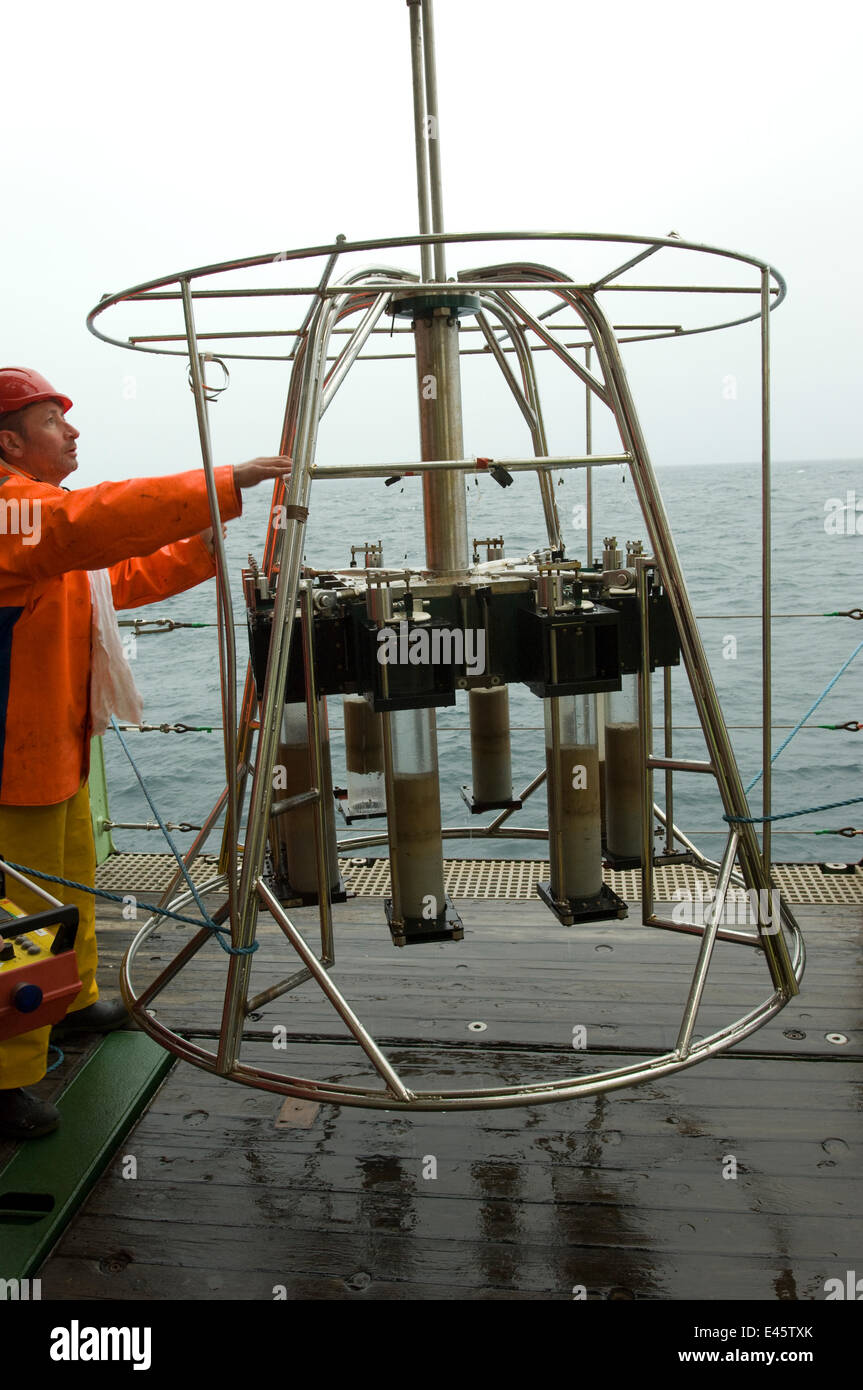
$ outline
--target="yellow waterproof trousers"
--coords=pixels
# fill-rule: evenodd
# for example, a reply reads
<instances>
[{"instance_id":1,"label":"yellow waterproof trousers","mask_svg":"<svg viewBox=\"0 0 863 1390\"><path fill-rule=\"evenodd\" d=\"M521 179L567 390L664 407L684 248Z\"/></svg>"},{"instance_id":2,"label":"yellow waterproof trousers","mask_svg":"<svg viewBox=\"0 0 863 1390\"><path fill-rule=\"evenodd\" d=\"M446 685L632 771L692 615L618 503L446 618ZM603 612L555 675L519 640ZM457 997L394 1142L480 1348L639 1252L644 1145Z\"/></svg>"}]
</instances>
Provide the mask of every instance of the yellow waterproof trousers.
<instances>
[{"instance_id":1,"label":"yellow waterproof trousers","mask_svg":"<svg viewBox=\"0 0 863 1390\"><path fill-rule=\"evenodd\" d=\"M32 807L0 805L0 858L90 885L94 884L95 856L88 787L86 783L73 797L56 805ZM75 946L81 989L68 1010L74 1012L89 1006L99 997L96 983L97 951L95 931L95 899L90 895L41 880L33 879L58 899L79 908L79 923ZM50 1028L45 1027L0 1042L0 1090L35 1084L45 1076ZM44 910L48 904L8 875L5 892L14 902L29 913Z\"/></svg>"}]
</instances>

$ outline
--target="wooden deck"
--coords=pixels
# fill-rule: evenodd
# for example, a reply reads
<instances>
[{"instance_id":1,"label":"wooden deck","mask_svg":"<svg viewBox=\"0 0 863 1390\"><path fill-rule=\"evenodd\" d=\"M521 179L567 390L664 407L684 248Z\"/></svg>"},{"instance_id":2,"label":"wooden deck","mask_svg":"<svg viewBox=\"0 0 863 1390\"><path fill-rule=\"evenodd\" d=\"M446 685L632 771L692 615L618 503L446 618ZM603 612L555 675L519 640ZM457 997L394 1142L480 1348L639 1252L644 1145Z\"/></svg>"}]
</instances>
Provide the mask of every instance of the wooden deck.
<instances>
[{"instance_id":1,"label":"wooden deck","mask_svg":"<svg viewBox=\"0 0 863 1390\"><path fill-rule=\"evenodd\" d=\"M863 908L822 905L794 908L807 940L809 962L801 996L735 1051L655 1082L601 1096L529 1108L436 1115L312 1105L226 1082L179 1062L122 1149L137 1159L137 1179L124 1178L120 1153L40 1271L44 1299L271 1299L280 1285L289 1299L572 1299L575 1285L602 1299L823 1300L825 1280L860 1267ZM381 903L359 897L336 909L337 982L409 1085L450 1088L562 1077L662 1052L674 1043L698 942L639 926L635 903L629 921L562 929L540 903L464 902L465 941L397 949L390 945ZM315 985L307 983L249 1020L243 1059L302 1075L375 1085L377 1077ZM158 1018L198 1040L216 1038L227 957L213 942L156 1003ZM697 1033L740 1016L771 993L761 954L720 943ZM253 974L253 991L291 973L296 964L285 937L265 918ZM133 930L103 911L101 978L105 992ZM173 955L187 931L164 925L140 958L139 985ZM273 1050L273 1029L283 1024L291 1038L288 1052ZM572 1050L577 1025L586 1027L588 1054ZM312 932L317 914L306 909L293 918ZM62 1070L43 1082L45 1095L62 1083Z\"/></svg>"}]
</instances>

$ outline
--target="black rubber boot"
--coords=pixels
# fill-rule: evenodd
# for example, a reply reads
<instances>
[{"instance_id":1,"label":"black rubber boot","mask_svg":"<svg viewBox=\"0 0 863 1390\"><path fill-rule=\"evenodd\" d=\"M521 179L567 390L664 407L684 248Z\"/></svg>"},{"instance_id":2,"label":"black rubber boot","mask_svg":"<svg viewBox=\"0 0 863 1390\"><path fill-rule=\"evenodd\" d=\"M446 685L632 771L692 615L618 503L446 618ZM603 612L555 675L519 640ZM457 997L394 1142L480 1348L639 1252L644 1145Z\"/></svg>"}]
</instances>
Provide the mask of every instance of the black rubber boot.
<instances>
[{"instance_id":1,"label":"black rubber boot","mask_svg":"<svg viewBox=\"0 0 863 1390\"><path fill-rule=\"evenodd\" d=\"M60 1119L59 1111L51 1104L38 1098L26 1090L19 1088L0 1091L0 1138L18 1141L41 1137L54 1131L58 1126Z\"/></svg>"},{"instance_id":2,"label":"black rubber boot","mask_svg":"<svg viewBox=\"0 0 863 1390\"><path fill-rule=\"evenodd\" d=\"M52 1040L76 1034L91 1033L107 1033L123 1027L130 1021L130 1015L121 1001L100 1000L83 1009L66 1015L52 1030Z\"/></svg>"}]
</instances>

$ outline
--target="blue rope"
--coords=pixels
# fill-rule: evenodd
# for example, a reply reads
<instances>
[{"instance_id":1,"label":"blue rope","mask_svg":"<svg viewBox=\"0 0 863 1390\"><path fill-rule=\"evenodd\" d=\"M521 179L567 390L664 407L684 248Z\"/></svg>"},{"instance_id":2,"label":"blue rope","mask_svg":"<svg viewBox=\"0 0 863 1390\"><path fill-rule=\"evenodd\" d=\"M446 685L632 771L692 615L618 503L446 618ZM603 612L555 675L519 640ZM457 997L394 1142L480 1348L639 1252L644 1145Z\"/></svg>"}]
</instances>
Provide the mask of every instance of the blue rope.
<instances>
[{"instance_id":1,"label":"blue rope","mask_svg":"<svg viewBox=\"0 0 863 1390\"><path fill-rule=\"evenodd\" d=\"M203 924L211 930L226 953L236 955L249 955L258 949L257 941L246 947L235 947L225 939L227 932L210 918L182 858L165 825L131 753L113 714L111 714L111 724L130 763L141 788L180 869L182 874L203 917Z\"/></svg>"},{"instance_id":2,"label":"blue rope","mask_svg":"<svg viewBox=\"0 0 863 1390\"><path fill-rule=\"evenodd\" d=\"M733 824L757 824L790 818L810 813L814 813L863 802L863 797L858 797L823 805L804 808L800 810L758 817L751 817L737 816L725 814L722 818L727 822Z\"/></svg>"},{"instance_id":3,"label":"blue rope","mask_svg":"<svg viewBox=\"0 0 863 1390\"><path fill-rule=\"evenodd\" d=\"M64 886L117 903L125 904L130 895L123 896L83 884L73 880L50 874L10 860L4 860L11 867L26 875ZM205 925L220 934L228 929L209 921L202 923L199 919L195 919L149 903L139 903L136 898L136 907L141 906L153 915L163 915L175 920L198 927Z\"/></svg>"},{"instance_id":4,"label":"blue rope","mask_svg":"<svg viewBox=\"0 0 863 1390\"><path fill-rule=\"evenodd\" d=\"M257 951L259 943L255 942L245 947L235 947L230 941L230 930L215 922L209 915L181 857L157 809L115 720L112 715L111 723L131 764L137 779L180 868L202 915L203 921L177 913L167 908L148 903L135 904L147 910L151 915L164 917L197 927L206 926L225 952L232 955L248 955ZM125 904L130 895L120 895L63 877L51 874L8 860L10 867L30 876L120 904Z\"/></svg>"},{"instance_id":5,"label":"blue rope","mask_svg":"<svg viewBox=\"0 0 863 1390\"><path fill-rule=\"evenodd\" d=\"M831 690L863 647L862 641L831 680L807 712L789 734L771 758L771 766L778 757ZM745 789L747 795L763 775L763 766ZM835 807L854 803L850 801L835 803ZM780 817L762 817L762 821L782 818ZM786 813L791 816L801 813ZM744 818L734 818L739 821ZM826 808L811 808L814 809L828 809Z\"/></svg>"},{"instance_id":6,"label":"blue rope","mask_svg":"<svg viewBox=\"0 0 863 1390\"><path fill-rule=\"evenodd\" d=\"M140 786L181 871L206 924L212 928L217 927L207 912L184 862L170 835L142 777L115 718L112 713L111 724L131 765Z\"/></svg>"},{"instance_id":7,"label":"blue rope","mask_svg":"<svg viewBox=\"0 0 863 1390\"><path fill-rule=\"evenodd\" d=\"M46 1074L51 1072L59 1067L63 1062L65 1060L63 1051L55 1044L49 1044L49 1050L57 1053L57 1060L46 1068Z\"/></svg>"}]
</instances>

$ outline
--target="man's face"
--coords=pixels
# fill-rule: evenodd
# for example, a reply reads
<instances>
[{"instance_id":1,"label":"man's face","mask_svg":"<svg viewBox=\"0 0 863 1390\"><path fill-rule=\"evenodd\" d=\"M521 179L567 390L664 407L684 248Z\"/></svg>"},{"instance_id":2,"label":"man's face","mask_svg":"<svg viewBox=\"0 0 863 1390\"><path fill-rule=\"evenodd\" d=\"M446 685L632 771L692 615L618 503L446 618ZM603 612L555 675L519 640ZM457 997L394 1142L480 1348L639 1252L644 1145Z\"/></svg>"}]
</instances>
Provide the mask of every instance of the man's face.
<instances>
[{"instance_id":1,"label":"man's face","mask_svg":"<svg viewBox=\"0 0 863 1390\"><path fill-rule=\"evenodd\" d=\"M28 407L22 412L18 430L4 430L0 424L0 441L6 461L14 468L38 480L58 486L77 466L77 453L75 444L80 432L66 420L61 405L56 401L45 401Z\"/></svg>"}]
</instances>

